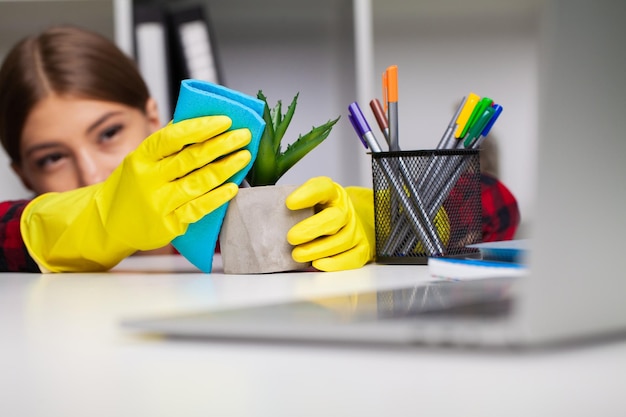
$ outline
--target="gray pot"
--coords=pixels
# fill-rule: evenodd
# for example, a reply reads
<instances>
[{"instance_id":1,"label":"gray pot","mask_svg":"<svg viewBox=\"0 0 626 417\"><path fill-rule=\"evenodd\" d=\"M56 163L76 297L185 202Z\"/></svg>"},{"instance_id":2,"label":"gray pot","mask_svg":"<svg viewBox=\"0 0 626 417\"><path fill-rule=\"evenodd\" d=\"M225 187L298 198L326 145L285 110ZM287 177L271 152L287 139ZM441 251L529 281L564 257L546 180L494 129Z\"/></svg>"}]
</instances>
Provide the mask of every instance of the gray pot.
<instances>
[{"instance_id":1,"label":"gray pot","mask_svg":"<svg viewBox=\"0 0 626 417\"><path fill-rule=\"evenodd\" d=\"M220 234L220 245L224 274L244 274L265 273L301 270L309 267L311 263L299 263L294 261L291 256L292 246L287 242L286 237L288 230L297 223L314 214L313 208L293 211L288 209L285 205L285 199L298 186L288 185L279 186L263 186L240 189L236 197L229 203Z\"/></svg>"}]
</instances>

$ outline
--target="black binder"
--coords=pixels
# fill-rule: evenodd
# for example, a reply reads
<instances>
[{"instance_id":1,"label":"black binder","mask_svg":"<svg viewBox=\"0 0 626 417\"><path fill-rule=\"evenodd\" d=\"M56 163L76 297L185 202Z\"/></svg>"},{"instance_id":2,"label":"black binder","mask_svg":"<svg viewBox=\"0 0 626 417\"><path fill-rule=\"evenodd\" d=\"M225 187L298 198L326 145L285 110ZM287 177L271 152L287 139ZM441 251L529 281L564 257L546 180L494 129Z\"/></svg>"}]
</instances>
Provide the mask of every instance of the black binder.
<instances>
[{"instance_id":1,"label":"black binder","mask_svg":"<svg viewBox=\"0 0 626 417\"><path fill-rule=\"evenodd\" d=\"M211 25L206 6L200 3L183 5L171 3L169 15L171 47L174 73L173 77L179 86L180 80L191 78L212 82L218 84L223 84L222 72L218 57L214 30Z\"/></svg>"}]
</instances>

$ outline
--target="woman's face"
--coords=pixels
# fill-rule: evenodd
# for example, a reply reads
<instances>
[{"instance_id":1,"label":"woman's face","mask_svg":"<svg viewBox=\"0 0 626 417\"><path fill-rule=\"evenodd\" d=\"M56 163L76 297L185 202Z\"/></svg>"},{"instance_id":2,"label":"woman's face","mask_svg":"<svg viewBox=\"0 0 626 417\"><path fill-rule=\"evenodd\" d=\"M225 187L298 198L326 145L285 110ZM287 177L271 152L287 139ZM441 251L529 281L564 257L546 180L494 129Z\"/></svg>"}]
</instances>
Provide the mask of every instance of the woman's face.
<instances>
[{"instance_id":1,"label":"woman's face","mask_svg":"<svg viewBox=\"0 0 626 417\"><path fill-rule=\"evenodd\" d=\"M73 98L62 97L51 95L38 103L27 117L20 143L21 164L12 166L25 186L37 194L66 191L100 182L106 179L121 162L128 153L132 151L148 136L160 127L156 104L152 99L148 100L145 114L137 109L119 103Z\"/></svg>"}]
</instances>

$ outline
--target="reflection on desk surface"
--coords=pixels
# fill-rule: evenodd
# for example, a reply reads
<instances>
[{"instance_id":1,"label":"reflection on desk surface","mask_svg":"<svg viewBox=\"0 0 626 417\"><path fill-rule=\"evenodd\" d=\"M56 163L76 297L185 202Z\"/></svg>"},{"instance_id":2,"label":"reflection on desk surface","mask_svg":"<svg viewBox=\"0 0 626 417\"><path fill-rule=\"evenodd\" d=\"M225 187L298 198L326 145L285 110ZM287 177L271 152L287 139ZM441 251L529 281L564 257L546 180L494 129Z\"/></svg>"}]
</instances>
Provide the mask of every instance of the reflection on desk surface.
<instances>
[{"instance_id":1,"label":"reflection on desk surface","mask_svg":"<svg viewBox=\"0 0 626 417\"><path fill-rule=\"evenodd\" d=\"M225 309L214 311L199 311L161 317L132 318L122 322L123 326L128 329L182 336L286 338L324 338L335 339L349 338L351 332L361 332L370 327L365 333L356 337L373 338L384 337L385 332L396 332L395 341L408 341L405 330L398 330L403 326L407 328L413 325L415 320L426 319L462 318L471 320L498 319L506 316L513 304L513 293L519 278L491 278L482 280L462 281L439 281L391 289L370 290L323 297L312 297L302 300L249 307Z\"/></svg>"}]
</instances>

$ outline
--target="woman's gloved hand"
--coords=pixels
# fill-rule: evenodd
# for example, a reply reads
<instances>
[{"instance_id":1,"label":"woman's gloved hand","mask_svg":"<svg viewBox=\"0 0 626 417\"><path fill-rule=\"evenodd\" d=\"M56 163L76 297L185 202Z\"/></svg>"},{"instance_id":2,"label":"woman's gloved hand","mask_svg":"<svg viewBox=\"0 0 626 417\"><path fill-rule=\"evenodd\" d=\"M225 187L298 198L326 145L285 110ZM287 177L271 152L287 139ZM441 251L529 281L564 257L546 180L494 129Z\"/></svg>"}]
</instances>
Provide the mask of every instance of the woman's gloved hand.
<instances>
[{"instance_id":1,"label":"woman's gloved hand","mask_svg":"<svg viewBox=\"0 0 626 417\"><path fill-rule=\"evenodd\" d=\"M227 116L209 116L195 118L168 125L152 134L139 145L104 182L63 193L48 193L35 198L25 209L21 219L21 230L24 241L31 255L43 271L60 272L107 270L135 251L161 248L186 231L187 227L234 197L238 189L237 184L225 182L250 162L250 151L240 149L250 143L251 135L248 129L228 130L233 122Z\"/></svg>"},{"instance_id":2,"label":"woman's gloved hand","mask_svg":"<svg viewBox=\"0 0 626 417\"><path fill-rule=\"evenodd\" d=\"M287 241L295 247L291 255L296 262L311 262L314 267L323 271L335 271L360 268L373 259L375 254L374 212L372 190L359 187L350 187L344 188L327 177L316 177L307 181L288 196L286 200L287 207L292 210L314 207L316 214L300 222L291 228L287 235Z\"/></svg>"}]
</instances>

